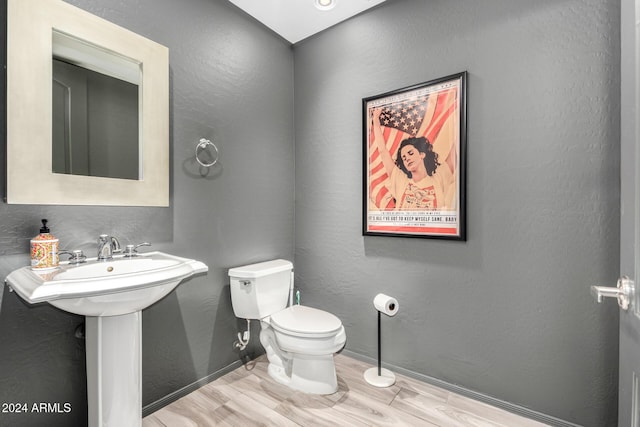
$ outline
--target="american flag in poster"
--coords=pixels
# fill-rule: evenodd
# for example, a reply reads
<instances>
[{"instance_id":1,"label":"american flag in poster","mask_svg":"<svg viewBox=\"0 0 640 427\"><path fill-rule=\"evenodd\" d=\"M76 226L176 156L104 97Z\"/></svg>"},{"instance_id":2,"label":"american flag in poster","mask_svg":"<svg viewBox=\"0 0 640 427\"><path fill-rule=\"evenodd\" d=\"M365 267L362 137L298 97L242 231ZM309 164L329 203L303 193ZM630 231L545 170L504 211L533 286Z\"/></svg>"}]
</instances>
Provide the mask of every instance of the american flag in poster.
<instances>
[{"instance_id":1,"label":"american flag in poster","mask_svg":"<svg viewBox=\"0 0 640 427\"><path fill-rule=\"evenodd\" d=\"M405 211L398 207L399 203L393 196L391 190L390 174L383 162L374 130L374 111L379 110L379 124L385 148L395 162L401 141L411 137L425 137L438 155L439 168L447 168L450 173L454 180L453 185L459 188L460 172L460 112L461 78L430 86L426 85L414 90L373 99L366 100L367 128L367 220L367 231L380 231L394 233L421 233L425 235L457 235L459 231L459 195L457 189L452 202L443 210L426 210L422 212Z\"/></svg>"}]
</instances>

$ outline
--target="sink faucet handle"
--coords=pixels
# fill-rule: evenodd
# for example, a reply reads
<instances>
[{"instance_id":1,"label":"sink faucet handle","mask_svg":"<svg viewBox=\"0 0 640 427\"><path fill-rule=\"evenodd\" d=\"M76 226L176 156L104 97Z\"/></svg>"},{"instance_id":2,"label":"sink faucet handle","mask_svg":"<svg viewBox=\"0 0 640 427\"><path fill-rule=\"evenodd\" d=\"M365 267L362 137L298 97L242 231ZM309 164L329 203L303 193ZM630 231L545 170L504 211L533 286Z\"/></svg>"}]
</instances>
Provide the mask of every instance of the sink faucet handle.
<instances>
[{"instance_id":1,"label":"sink faucet handle","mask_svg":"<svg viewBox=\"0 0 640 427\"><path fill-rule=\"evenodd\" d=\"M151 246L151 244L147 242L145 242L135 245L132 244L126 245L124 252L124 256L127 257L134 257L138 255L137 248L144 246Z\"/></svg>"},{"instance_id":2,"label":"sink faucet handle","mask_svg":"<svg viewBox=\"0 0 640 427\"><path fill-rule=\"evenodd\" d=\"M65 254L70 255L68 262L73 265L83 263L86 261L86 255L84 255L83 251L79 249L71 251L65 250L59 252L59 256Z\"/></svg>"}]
</instances>

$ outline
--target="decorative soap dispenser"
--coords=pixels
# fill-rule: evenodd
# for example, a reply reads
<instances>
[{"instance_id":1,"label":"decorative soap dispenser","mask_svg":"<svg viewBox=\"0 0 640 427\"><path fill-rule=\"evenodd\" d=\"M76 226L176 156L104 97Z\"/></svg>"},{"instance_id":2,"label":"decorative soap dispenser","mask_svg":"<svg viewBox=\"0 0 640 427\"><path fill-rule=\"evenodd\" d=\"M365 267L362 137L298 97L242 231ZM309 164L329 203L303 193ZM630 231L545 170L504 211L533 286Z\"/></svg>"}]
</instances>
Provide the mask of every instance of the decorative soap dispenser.
<instances>
[{"instance_id":1,"label":"decorative soap dispenser","mask_svg":"<svg viewBox=\"0 0 640 427\"><path fill-rule=\"evenodd\" d=\"M57 267L59 263L59 259L58 248L59 240L52 235L47 225L48 219L42 219L42 226L40 229L40 234L30 241L31 263L31 268L34 270L40 270L51 269Z\"/></svg>"}]
</instances>

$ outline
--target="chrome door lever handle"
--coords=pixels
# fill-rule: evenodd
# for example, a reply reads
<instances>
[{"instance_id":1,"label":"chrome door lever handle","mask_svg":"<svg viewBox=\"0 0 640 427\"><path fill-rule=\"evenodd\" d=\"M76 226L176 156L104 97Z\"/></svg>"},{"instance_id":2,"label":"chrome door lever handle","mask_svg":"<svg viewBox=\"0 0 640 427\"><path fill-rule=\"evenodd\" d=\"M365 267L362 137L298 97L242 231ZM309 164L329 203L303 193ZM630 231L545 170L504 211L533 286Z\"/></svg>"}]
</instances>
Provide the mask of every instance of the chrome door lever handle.
<instances>
[{"instance_id":1,"label":"chrome door lever handle","mask_svg":"<svg viewBox=\"0 0 640 427\"><path fill-rule=\"evenodd\" d=\"M598 303L602 303L605 297L613 297L617 298L622 292L620 289L612 287L596 286L591 286L591 294L596 298Z\"/></svg>"},{"instance_id":2,"label":"chrome door lever handle","mask_svg":"<svg viewBox=\"0 0 640 427\"><path fill-rule=\"evenodd\" d=\"M591 293L596 299L599 304L607 297L617 298L619 307L626 311L629 308L634 290L634 282L626 276L622 276L617 283L617 287L591 286Z\"/></svg>"}]
</instances>

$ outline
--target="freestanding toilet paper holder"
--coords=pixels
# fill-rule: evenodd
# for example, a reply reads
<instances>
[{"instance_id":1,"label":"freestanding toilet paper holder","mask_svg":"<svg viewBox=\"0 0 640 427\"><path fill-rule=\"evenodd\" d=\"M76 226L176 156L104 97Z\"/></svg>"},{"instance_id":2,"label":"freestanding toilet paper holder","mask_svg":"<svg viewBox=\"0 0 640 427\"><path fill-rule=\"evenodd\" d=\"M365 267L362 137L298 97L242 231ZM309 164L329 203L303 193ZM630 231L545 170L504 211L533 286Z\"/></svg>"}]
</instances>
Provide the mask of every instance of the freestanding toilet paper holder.
<instances>
[{"instance_id":1,"label":"freestanding toilet paper holder","mask_svg":"<svg viewBox=\"0 0 640 427\"><path fill-rule=\"evenodd\" d=\"M377 368L375 367L367 369L364 374L364 378L366 382L376 387L382 388L389 387L395 383L396 379L395 374L388 369L382 368L381 363L381 315L383 312L390 317L395 315L397 313L399 306L396 299L379 293L374 300L374 305L377 311L378 323L378 363Z\"/></svg>"}]
</instances>

